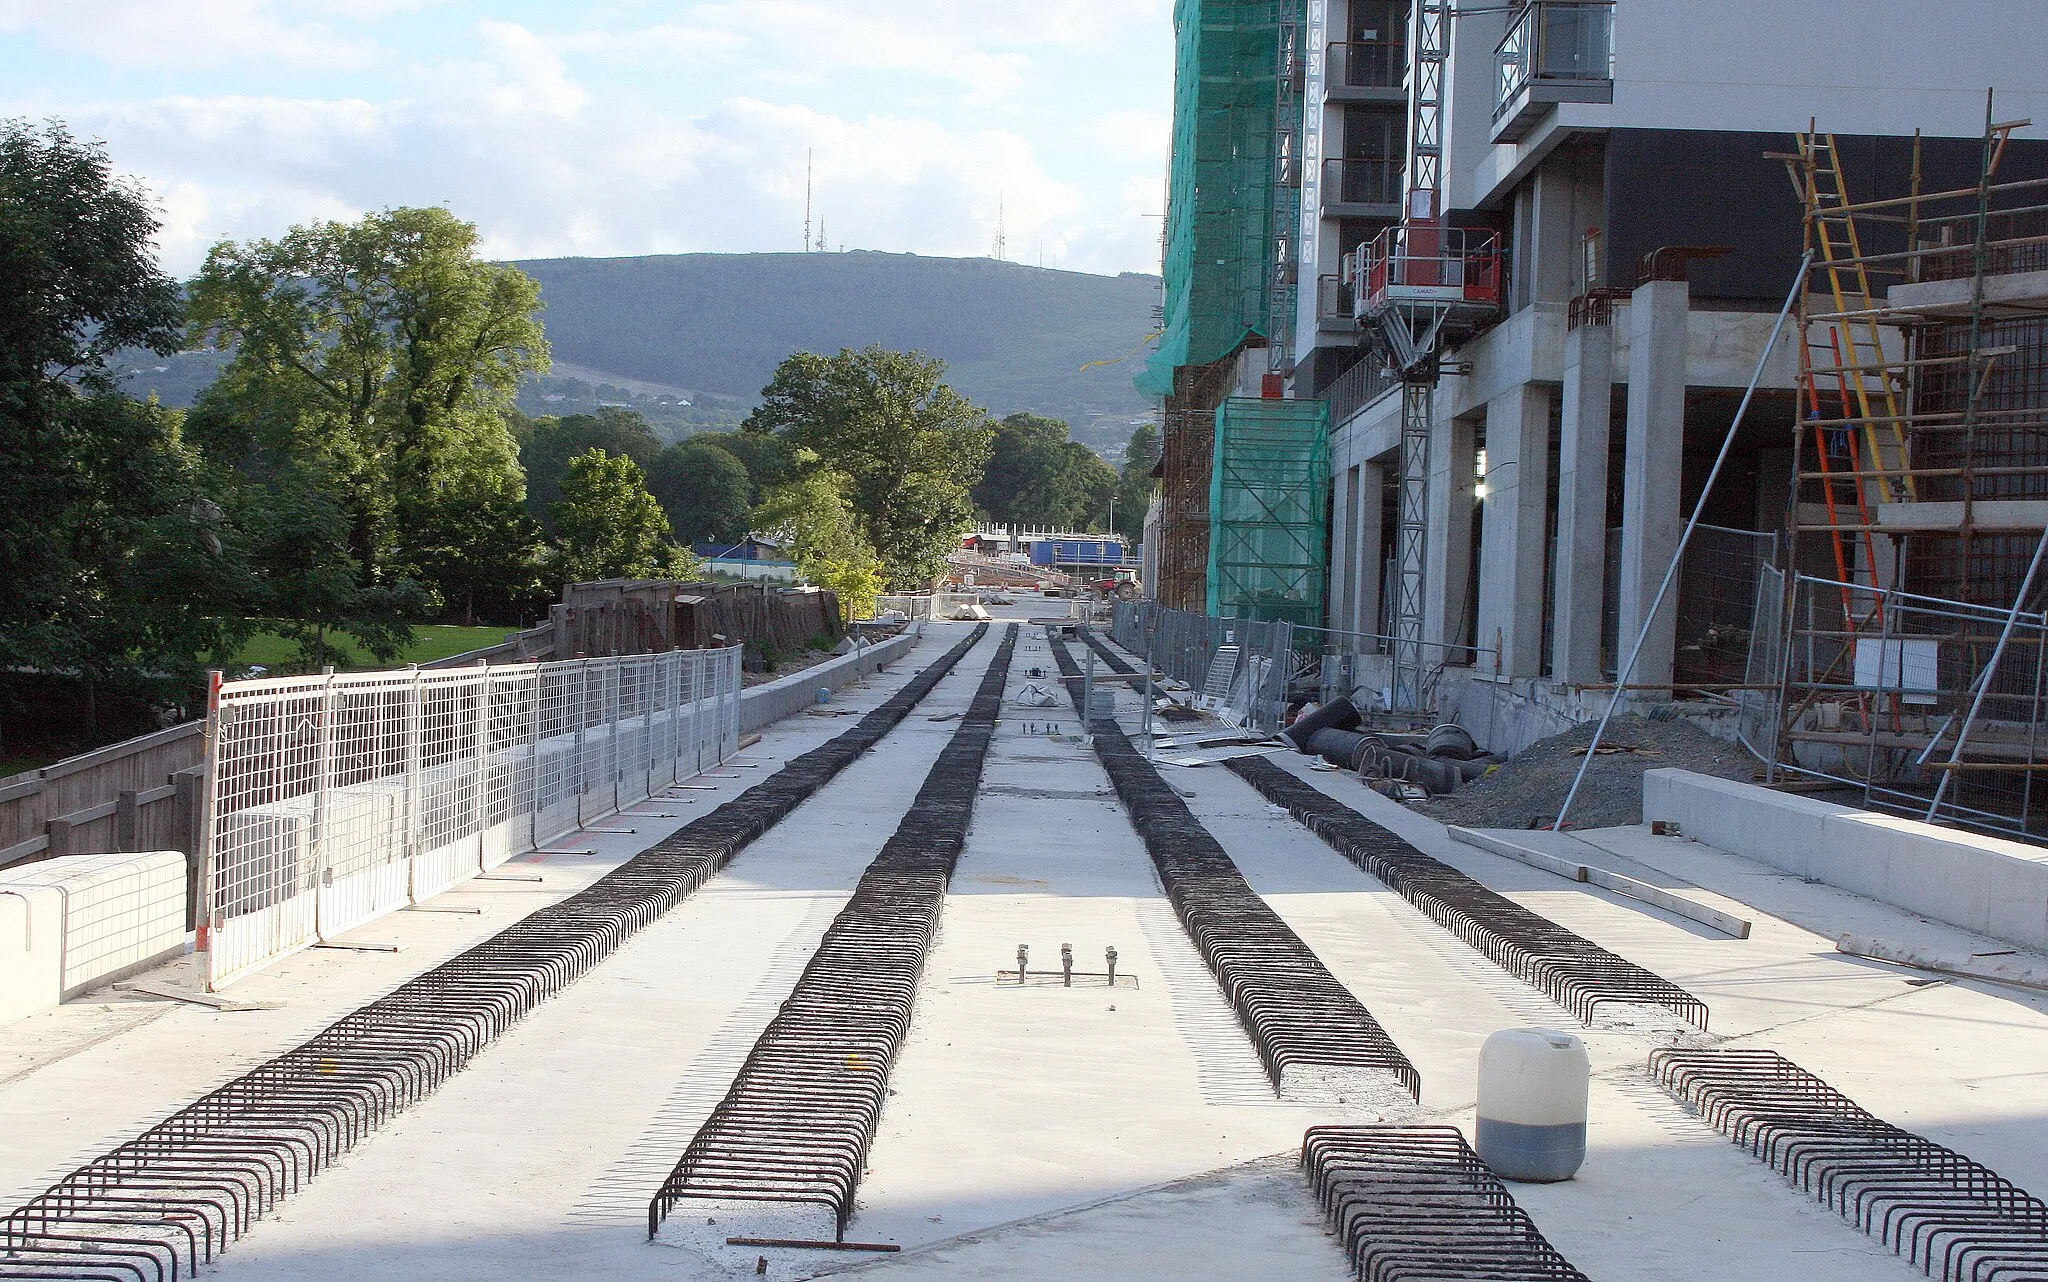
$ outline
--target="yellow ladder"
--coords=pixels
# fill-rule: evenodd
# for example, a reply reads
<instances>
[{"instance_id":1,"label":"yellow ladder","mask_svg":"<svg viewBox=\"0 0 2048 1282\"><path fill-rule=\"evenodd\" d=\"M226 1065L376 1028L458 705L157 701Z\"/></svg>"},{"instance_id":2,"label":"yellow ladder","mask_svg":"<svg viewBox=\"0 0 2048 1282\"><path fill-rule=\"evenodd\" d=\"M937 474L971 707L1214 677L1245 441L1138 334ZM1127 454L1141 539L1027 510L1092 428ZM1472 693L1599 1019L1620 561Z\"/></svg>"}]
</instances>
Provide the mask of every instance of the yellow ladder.
<instances>
[{"instance_id":1,"label":"yellow ladder","mask_svg":"<svg viewBox=\"0 0 2048 1282\"><path fill-rule=\"evenodd\" d=\"M1830 321L1841 350L1834 373L1842 380L1866 444L1863 460L1881 484L1883 498L1898 503L1916 498L1900 392L1891 374L1898 363L1887 351L1885 332L1874 315L1879 305L1873 291L1834 136L1815 132L1799 136L1806 203L1816 250L1829 286L1835 316Z\"/></svg>"}]
</instances>

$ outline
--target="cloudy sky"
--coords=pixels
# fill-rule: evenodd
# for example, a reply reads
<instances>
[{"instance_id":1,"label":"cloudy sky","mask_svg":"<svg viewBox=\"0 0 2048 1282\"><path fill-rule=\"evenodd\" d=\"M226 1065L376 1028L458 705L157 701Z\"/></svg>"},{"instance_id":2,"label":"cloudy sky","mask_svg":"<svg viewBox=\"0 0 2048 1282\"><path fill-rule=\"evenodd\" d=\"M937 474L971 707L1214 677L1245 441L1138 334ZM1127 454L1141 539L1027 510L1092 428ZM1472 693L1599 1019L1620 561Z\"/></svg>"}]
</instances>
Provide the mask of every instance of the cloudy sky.
<instances>
[{"instance_id":1,"label":"cloudy sky","mask_svg":"<svg viewBox=\"0 0 2048 1282\"><path fill-rule=\"evenodd\" d=\"M61 117L77 133L105 140L118 167L143 179L162 209L164 266L187 275L216 239L276 236L291 224L399 205L443 204L480 226L493 257L797 250L803 237L806 149L815 153L815 205L831 247L979 256L992 251L1001 201L1010 259L1093 272L1154 271L1172 88L1169 0L237 0L0 0L0 116Z\"/></svg>"}]
</instances>

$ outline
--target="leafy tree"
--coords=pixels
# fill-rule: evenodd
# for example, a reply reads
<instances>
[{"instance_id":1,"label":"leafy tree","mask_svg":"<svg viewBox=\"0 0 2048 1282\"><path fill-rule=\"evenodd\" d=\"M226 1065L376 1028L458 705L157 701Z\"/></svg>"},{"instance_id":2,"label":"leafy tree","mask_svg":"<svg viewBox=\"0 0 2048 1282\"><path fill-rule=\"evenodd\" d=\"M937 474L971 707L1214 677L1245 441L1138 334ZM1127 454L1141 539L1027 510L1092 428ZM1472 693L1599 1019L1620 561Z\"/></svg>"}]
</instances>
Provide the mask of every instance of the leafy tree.
<instances>
[{"instance_id":1,"label":"leafy tree","mask_svg":"<svg viewBox=\"0 0 2048 1282\"><path fill-rule=\"evenodd\" d=\"M541 528L519 498L499 488L472 493L456 489L437 494L421 511L419 527L413 532L414 565L422 578L438 585L448 612L471 626L484 617L506 624L527 609L540 606L547 597L542 585L547 551Z\"/></svg>"},{"instance_id":2,"label":"leafy tree","mask_svg":"<svg viewBox=\"0 0 2048 1282\"><path fill-rule=\"evenodd\" d=\"M199 460L183 438L179 414L116 396L106 360L120 348L144 347L164 355L179 349L182 314L178 288L156 265L150 243L159 227L141 189L114 175L101 146L76 141L62 126L0 120L0 585L0 669L36 669L159 696L196 677L198 656L238 639L239 594L248 586L223 512L210 496Z\"/></svg>"},{"instance_id":3,"label":"leafy tree","mask_svg":"<svg viewBox=\"0 0 2048 1282\"><path fill-rule=\"evenodd\" d=\"M779 485L755 514L755 525L782 538L803 575L812 582L836 593L843 621L872 617L883 582L883 566L874 548L861 533L844 493L850 488L849 478L832 470L812 468L802 478Z\"/></svg>"},{"instance_id":4,"label":"leafy tree","mask_svg":"<svg viewBox=\"0 0 2048 1282\"><path fill-rule=\"evenodd\" d=\"M843 473L854 522L881 559L891 587L916 587L935 581L974 516L969 488L979 480L989 458L991 433L988 414L942 382L944 362L920 353L894 352L872 346L859 350L843 349L835 358L800 352L783 361L746 424L746 433L772 435L818 456L813 466Z\"/></svg>"},{"instance_id":5,"label":"leafy tree","mask_svg":"<svg viewBox=\"0 0 2048 1282\"><path fill-rule=\"evenodd\" d=\"M1133 536L1140 534L1156 483L1151 474L1161 459L1161 447L1157 426L1146 422L1132 432L1117 488L1116 509L1118 530Z\"/></svg>"},{"instance_id":6,"label":"leafy tree","mask_svg":"<svg viewBox=\"0 0 2048 1282\"><path fill-rule=\"evenodd\" d=\"M331 637L335 634L350 636L365 652L385 663L395 662L412 638L408 619L417 616L426 604L424 587L409 578L386 584L364 584L346 541L351 520L339 487L318 467L289 466L258 481L243 481L232 489L228 500L248 543L247 555L260 588L252 596L251 612L265 617L265 627L297 645L297 657L285 666L307 672L344 661L345 653Z\"/></svg>"},{"instance_id":7,"label":"leafy tree","mask_svg":"<svg viewBox=\"0 0 2048 1282\"><path fill-rule=\"evenodd\" d=\"M972 492L979 507L998 522L1072 529L1097 529L1107 517L1118 479L1116 473L1088 448L1070 440L1068 423L1025 412L1006 416L996 427L991 458L982 482Z\"/></svg>"},{"instance_id":8,"label":"leafy tree","mask_svg":"<svg viewBox=\"0 0 2048 1282\"><path fill-rule=\"evenodd\" d=\"M523 483L506 421L521 376L548 368L548 352L538 320L538 284L516 269L479 260L476 228L440 208L387 210L351 224L329 223L293 228L281 240L215 245L191 291L192 336L234 351L234 358L195 411L195 432L219 458L260 477L291 467L317 469L342 488L348 520L345 542L362 588L391 587L465 559L489 560L492 548L445 545L454 528L435 514L455 494L500 506L520 501ZM467 594L468 584L434 580L441 596Z\"/></svg>"},{"instance_id":9,"label":"leafy tree","mask_svg":"<svg viewBox=\"0 0 2048 1282\"><path fill-rule=\"evenodd\" d=\"M661 505L678 540L686 545L709 541L733 541L744 536L749 526L751 486L747 470L737 457L713 444L694 438L663 450L649 470L648 488Z\"/></svg>"},{"instance_id":10,"label":"leafy tree","mask_svg":"<svg viewBox=\"0 0 2048 1282\"><path fill-rule=\"evenodd\" d=\"M644 471L630 458L609 456L603 449L593 449L570 460L562 498L553 509L560 555L558 578L571 583L618 578L680 578L690 575L692 558L672 541L669 521L646 487Z\"/></svg>"},{"instance_id":11,"label":"leafy tree","mask_svg":"<svg viewBox=\"0 0 2048 1282\"><path fill-rule=\"evenodd\" d=\"M520 443L519 456L526 476L526 499L529 511L546 526L553 506L562 498L562 486L571 459L597 448L614 457L629 457L644 470L652 468L663 444L643 415L626 407L604 406L594 414L579 414L530 420L530 436Z\"/></svg>"},{"instance_id":12,"label":"leafy tree","mask_svg":"<svg viewBox=\"0 0 2048 1282\"><path fill-rule=\"evenodd\" d=\"M791 479L795 467L790 447L778 437L761 433L740 432L736 433L704 433L690 438L692 442L713 445L731 454L740 461L746 470L750 484L749 504L758 507L769 492Z\"/></svg>"}]
</instances>

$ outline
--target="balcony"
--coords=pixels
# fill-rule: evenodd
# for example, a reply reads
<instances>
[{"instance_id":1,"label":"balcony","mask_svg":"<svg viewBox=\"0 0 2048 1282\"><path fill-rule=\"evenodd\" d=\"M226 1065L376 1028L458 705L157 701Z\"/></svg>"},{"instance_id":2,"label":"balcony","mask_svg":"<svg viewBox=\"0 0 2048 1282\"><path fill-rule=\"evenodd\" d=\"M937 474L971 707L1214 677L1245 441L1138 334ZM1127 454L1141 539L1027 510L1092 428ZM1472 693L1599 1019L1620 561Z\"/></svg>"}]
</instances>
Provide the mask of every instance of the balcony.
<instances>
[{"instance_id":1,"label":"balcony","mask_svg":"<svg viewBox=\"0 0 2048 1282\"><path fill-rule=\"evenodd\" d=\"M1559 103L1611 103L1613 99L1613 3L1609 0L1566 2L1559 0L1530 0L1517 15L1496 51L1496 102L1491 138L1496 143L1515 143L1528 136Z\"/></svg>"},{"instance_id":2,"label":"balcony","mask_svg":"<svg viewBox=\"0 0 2048 1282\"><path fill-rule=\"evenodd\" d=\"M1319 332L1357 334L1359 325L1355 312L1351 282L1342 275L1324 274L1317 277L1317 325Z\"/></svg>"},{"instance_id":3,"label":"balcony","mask_svg":"<svg viewBox=\"0 0 2048 1282\"><path fill-rule=\"evenodd\" d=\"M1399 159L1333 159L1323 161L1321 196L1323 216L1337 218L1372 218L1392 221L1400 218L1404 165Z\"/></svg>"},{"instance_id":4,"label":"balcony","mask_svg":"<svg viewBox=\"0 0 2048 1282\"><path fill-rule=\"evenodd\" d=\"M1401 41L1331 43L1327 48L1326 100L1330 102L1404 102L1408 67L1407 46Z\"/></svg>"}]
</instances>

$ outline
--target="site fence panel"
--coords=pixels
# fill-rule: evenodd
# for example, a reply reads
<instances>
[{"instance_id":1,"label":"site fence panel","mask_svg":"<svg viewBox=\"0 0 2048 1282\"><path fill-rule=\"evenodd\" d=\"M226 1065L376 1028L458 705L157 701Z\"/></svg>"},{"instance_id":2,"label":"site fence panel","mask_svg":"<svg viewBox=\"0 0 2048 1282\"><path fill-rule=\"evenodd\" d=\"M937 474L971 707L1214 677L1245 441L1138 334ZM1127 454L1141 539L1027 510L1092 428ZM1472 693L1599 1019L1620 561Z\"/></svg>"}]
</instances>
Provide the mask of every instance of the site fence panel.
<instances>
[{"instance_id":1,"label":"site fence panel","mask_svg":"<svg viewBox=\"0 0 2048 1282\"><path fill-rule=\"evenodd\" d=\"M1680 563L1676 628L1675 679L1681 683L1727 684L1746 683L1755 613L1761 571L1776 564L1778 541L1777 534L1703 525L1697 527Z\"/></svg>"},{"instance_id":2,"label":"site fence panel","mask_svg":"<svg viewBox=\"0 0 2048 1282\"><path fill-rule=\"evenodd\" d=\"M1297 673L1293 627L1287 623L1215 617L1161 607L1153 601L1115 603L1110 634L1126 650L1148 658L1168 677L1193 689L1198 703L1226 720L1265 733L1277 733L1284 719L1290 682Z\"/></svg>"},{"instance_id":3,"label":"site fence panel","mask_svg":"<svg viewBox=\"0 0 2048 1282\"><path fill-rule=\"evenodd\" d=\"M297 950L405 906L730 757L738 750L742 652L736 648L548 663L265 679L223 683L216 715L209 818L204 836L208 876L206 939L209 983L217 988Z\"/></svg>"},{"instance_id":4,"label":"site fence panel","mask_svg":"<svg viewBox=\"0 0 2048 1282\"><path fill-rule=\"evenodd\" d=\"M2038 838L2048 833L2048 820L2034 790L2036 776L2048 770L2048 621L2043 615L1928 597L1801 575L1792 586L1782 722L1792 769L1862 789L1864 804L2005 835Z\"/></svg>"}]
</instances>

